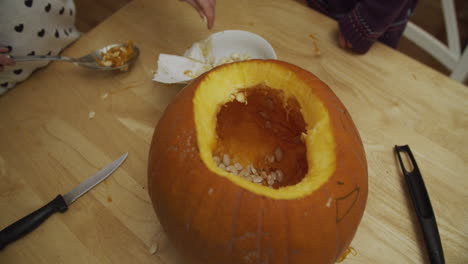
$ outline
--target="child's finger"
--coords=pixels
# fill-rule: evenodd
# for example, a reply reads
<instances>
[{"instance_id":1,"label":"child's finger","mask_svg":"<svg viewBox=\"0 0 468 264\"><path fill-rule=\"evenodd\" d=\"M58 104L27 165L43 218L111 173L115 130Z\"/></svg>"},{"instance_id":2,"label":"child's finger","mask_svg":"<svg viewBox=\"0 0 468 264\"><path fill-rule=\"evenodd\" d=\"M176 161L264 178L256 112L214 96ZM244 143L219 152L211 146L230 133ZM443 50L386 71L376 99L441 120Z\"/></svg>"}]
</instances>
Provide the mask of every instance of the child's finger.
<instances>
[{"instance_id":1,"label":"child's finger","mask_svg":"<svg viewBox=\"0 0 468 264\"><path fill-rule=\"evenodd\" d=\"M340 47L345 48L352 49L353 47L351 43L347 40L344 37L340 32L339 34L339 41Z\"/></svg>"},{"instance_id":2,"label":"child's finger","mask_svg":"<svg viewBox=\"0 0 468 264\"><path fill-rule=\"evenodd\" d=\"M15 64L15 61L9 57L5 55L1 55L0 53L0 65L5 65L10 66Z\"/></svg>"},{"instance_id":3,"label":"child's finger","mask_svg":"<svg viewBox=\"0 0 468 264\"><path fill-rule=\"evenodd\" d=\"M345 42L347 42L344 38L340 32L338 35L338 38L339 44L341 48L345 48L347 47L347 43Z\"/></svg>"},{"instance_id":4,"label":"child's finger","mask_svg":"<svg viewBox=\"0 0 468 264\"><path fill-rule=\"evenodd\" d=\"M199 14L202 19L204 17L204 13L203 13L202 9L196 0L181 0L185 2L186 2L192 6Z\"/></svg>"},{"instance_id":5,"label":"child's finger","mask_svg":"<svg viewBox=\"0 0 468 264\"><path fill-rule=\"evenodd\" d=\"M341 48L345 48L346 46L346 44L342 36L340 34L338 40L338 41Z\"/></svg>"},{"instance_id":6,"label":"child's finger","mask_svg":"<svg viewBox=\"0 0 468 264\"><path fill-rule=\"evenodd\" d=\"M208 28L210 29L213 27L215 18L215 4L216 4L215 0L199 0L198 2L204 14L207 19L208 23Z\"/></svg>"}]
</instances>

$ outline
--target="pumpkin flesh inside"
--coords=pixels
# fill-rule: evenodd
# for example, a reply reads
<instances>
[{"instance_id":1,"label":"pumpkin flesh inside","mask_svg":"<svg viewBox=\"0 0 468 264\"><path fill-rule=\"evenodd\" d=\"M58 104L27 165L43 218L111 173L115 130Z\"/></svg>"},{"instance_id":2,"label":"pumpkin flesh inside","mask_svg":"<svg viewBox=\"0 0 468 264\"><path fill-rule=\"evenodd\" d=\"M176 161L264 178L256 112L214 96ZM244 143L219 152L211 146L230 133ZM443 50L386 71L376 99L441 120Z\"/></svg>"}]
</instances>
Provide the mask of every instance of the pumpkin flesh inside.
<instances>
[{"instance_id":1,"label":"pumpkin flesh inside","mask_svg":"<svg viewBox=\"0 0 468 264\"><path fill-rule=\"evenodd\" d=\"M206 167L221 177L226 177L235 184L255 193L275 199L296 199L309 195L325 183L335 170L336 159L335 146L331 124L327 109L314 93L311 84L299 78L291 71L280 65L262 65L263 61L244 63L234 63L214 70L208 73L199 84L193 99L195 125L200 156ZM244 165L251 163L265 169L279 168L285 172L284 180L273 188L253 183L219 168L213 159L213 155L228 154ZM278 164L266 164L264 158L266 153L271 153L280 146L284 153L284 159ZM239 100L239 93L245 100Z\"/></svg>"},{"instance_id":2,"label":"pumpkin flesh inside","mask_svg":"<svg viewBox=\"0 0 468 264\"><path fill-rule=\"evenodd\" d=\"M307 172L308 166L306 155L306 147L301 137L306 132L304 120L300 111L298 101L292 98L285 100L283 93L279 90L272 89L263 85L258 86L238 91L246 99L241 102L234 100L222 106L217 116L217 125L216 130L218 138L214 153L217 157L230 156L230 164L240 164L245 172L249 170L247 166L252 165L257 175L275 175L280 170L282 180L275 180L271 187L276 188L297 184L301 181ZM251 180L252 171L248 175L242 174L243 177ZM259 184L267 185L266 179Z\"/></svg>"}]
</instances>

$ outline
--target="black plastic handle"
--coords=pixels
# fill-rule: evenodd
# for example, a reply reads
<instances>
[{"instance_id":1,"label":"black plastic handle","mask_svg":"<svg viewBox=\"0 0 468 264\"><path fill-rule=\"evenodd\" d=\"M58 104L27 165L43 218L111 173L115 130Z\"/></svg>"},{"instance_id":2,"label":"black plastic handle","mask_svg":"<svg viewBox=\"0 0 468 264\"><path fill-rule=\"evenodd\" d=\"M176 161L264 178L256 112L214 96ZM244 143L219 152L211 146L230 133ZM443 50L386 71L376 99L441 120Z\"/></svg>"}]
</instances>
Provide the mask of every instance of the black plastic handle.
<instances>
[{"instance_id":1,"label":"black plastic handle","mask_svg":"<svg viewBox=\"0 0 468 264\"><path fill-rule=\"evenodd\" d=\"M0 251L8 244L22 237L35 229L51 215L56 212L65 212L68 208L67 204L61 195L58 195L56 198L44 206L35 211L12 224L1 231L0 232Z\"/></svg>"},{"instance_id":2,"label":"black plastic handle","mask_svg":"<svg viewBox=\"0 0 468 264\"><path fill-rule=\"evenodd\" d=\"M429 219L420 219L420 221L426 243L427 248L430 261L433 264L444 264L445 262L442 246L438 230L437 224L434 217Z\"/></svg>"},{"instance_id":3,"label":"black plastic handle","mask_svg":"<svg viewBox=\"0 0 468 264\"><path fill-rule=\"evenodd\" d=\"M435 216L433 210L427 190L415 159L408 145L394 147L402 170L405 177L411 199L420 223L426 243L428 253L431 264L444 264L445 262L441 241L439 234ZM401 157L400 152L405 152L409 157L413 170L409 172L405 167Z\"/></svg>"}]
</instances>

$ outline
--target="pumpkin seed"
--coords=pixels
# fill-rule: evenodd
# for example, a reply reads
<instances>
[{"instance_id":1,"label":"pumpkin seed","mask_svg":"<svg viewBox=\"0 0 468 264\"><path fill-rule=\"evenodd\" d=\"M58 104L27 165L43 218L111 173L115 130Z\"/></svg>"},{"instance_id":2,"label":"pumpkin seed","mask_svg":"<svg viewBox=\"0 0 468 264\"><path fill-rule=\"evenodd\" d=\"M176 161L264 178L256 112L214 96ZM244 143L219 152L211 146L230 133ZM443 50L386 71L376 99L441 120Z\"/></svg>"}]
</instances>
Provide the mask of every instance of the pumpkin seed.
<instances>
[{"instance_id":1,"label":"pumpkin seed","mask_svg":"<svg viewBox=\"0 0 468 264\"><path fill-rule=\"evenodd\" d=\"M245 95L243 93L239 93L235 95L237 96L235 97L238 102L243 103L246 101Z\"/></svg>"},{"instance_id":2,"label":"pumpkin seed","mask_svg":"<svg viewBox=\"0 0 468 264\"><path fill-rule=\"evenodd\" d=\"M243 168L241 164L237 163L235 163L234 166L237 170L242 170Z\"/></svg>"},{"instance_id":3,"label":"pumpkin seed","mask_svg":"<svg viewBox=\"0 0 468 264\"><path fill-rule=\"evenodd\" d=\"M275 156L271 155L267 155L265 158L265 160L269 163L273 163L275 160Z\"/></svg>"},{"instance_id":4,"label":"pumpkin seed","mask_svg":"<svg viewBox=\"0 0 468 264\"><path fill-rule=\"evenodd\" d=\"M229 166L230 164L230 159L229 155L225 154L223 156L223 163L225 166Z\"/></svg>"},{"instance_id":5,"label":"pumpkin seed","mask_svg":"<svg viewBox=\"0 0 468 264\"><path fill-rule=\"evenodd\" d=\"M283 172L281 172L283 171L279 169L275 171L277 172L276 173L278 181L281 182L283 180L284 176Z\"/></svg>"},{"instance_id":6,"label":"pumpkin seed","mask_svg":"<svg viewBox=\"0 0 468 264\"><path fill-rule=\"evenodd\" d=\"M153 243L149 250L149 252L152 256L153 255L158 251L159 247L158 243Z\"/></svg>"},{"instance_id":7,"label":"pumpkin seed","mask_svg":"<svg viewBox=\"0 0 468 264\"><path fill-rule=\"evenodd\" d=\"M284 177L284 173L279 169L272 169L268 174L266 169L256 169L253 164L249 164L245 166L237 162L231 165L231 159L235 159L231 157L227 154L222 154L221 157L213 154L213 159L217 166L225 171L241 177L248 181L258 184L260 184L271 187L276 183L282 181ZM272 163L276 161L281 161L283 153L281 148L276 148L274 155L268 155L264 158L267 162Z\"/></svg>"},{"instance_id":8,"label":"pumpkin seed","mask_svg":"<svg viewBox=\"0 0 468 264\"><path fill-rule=\"evenodd\" d=\"M282 149L278 147L277 149L276 147L275 153L275 157L277 162L280 162L281 161L283 157L283 153Z\"/></svg>"},{"instance_id":9,"label":"pumpkin seed","mask_svg":"<svg viewBox=\"0 0 468 264\"><path fill-rule=\"evenodd\" d=\"M260 110L259 115L266 119L268 119L268 116L265 112L261 111Z\"/></svg>"},{"instance_id":10,"label":"pumpkin seed","mask_svg":"<svg viewBox=\"0 0 468 264\"><path fill-rule=\"evenodd\" d=\"M213 160L218 167L220 163L221 162L220 157L216 156L213 156Z\"/></svg>"},{"instance_id":11,"label":"pumpkin seed","mask_svg":"<svg viewBox=\"0 0 468 264\"><path fill-rule=\"evenodd\" d=\"M253 176L253 182L255 183L259 183L263 182L263 178L259 176L255 176L254 178Z\"/></svg>"}]
</instances>

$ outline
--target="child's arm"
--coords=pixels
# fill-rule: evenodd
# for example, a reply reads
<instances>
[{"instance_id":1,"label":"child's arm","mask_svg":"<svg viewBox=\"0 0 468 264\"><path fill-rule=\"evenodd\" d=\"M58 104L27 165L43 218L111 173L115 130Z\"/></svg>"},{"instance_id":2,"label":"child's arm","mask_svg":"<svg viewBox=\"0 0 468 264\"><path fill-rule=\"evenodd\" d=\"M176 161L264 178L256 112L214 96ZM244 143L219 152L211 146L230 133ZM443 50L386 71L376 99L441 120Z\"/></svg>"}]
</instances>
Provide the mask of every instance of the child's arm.
<instances>
[{"instance_id":1,"label":"child's arm","mask_svg":"<svg viewBox=\"0 0 468 264\"><path fill-rule=\"evenodd\" d=\"M207 21L207 25L210 30L214 25L215 13L216 0L181 0L188 3L194 7L199 13L202 17L206 17Z\"/></svg>"},{"instance_id":2,"label":"child's arm","mask_svg":"<svg viewBox=\"0 0 468 264\"><path fill-rule=\"evenodd\" d=\"M386 0L364 0L356 5L354 9L339 20L339 24L340 34L343 38L343 43L347 43L346 47L350 46L353 51L357 53L366 53L372 45L378 38L384 34L391 25L400 22L394 20L403 19L402 23L407 21L407 17L405 13L401 19L403 9L408 7L408 5L411 0L394 0L390 1Z\"/></svg>"}]
</instances>

